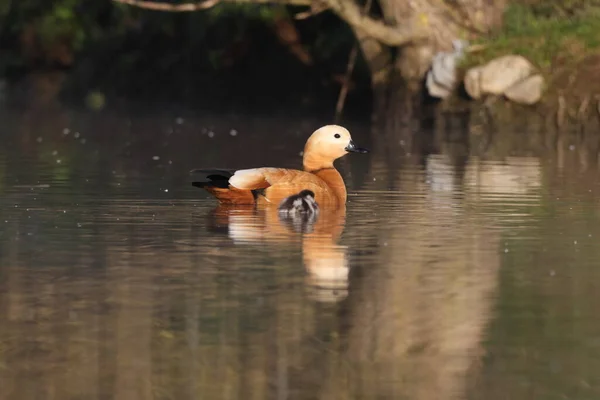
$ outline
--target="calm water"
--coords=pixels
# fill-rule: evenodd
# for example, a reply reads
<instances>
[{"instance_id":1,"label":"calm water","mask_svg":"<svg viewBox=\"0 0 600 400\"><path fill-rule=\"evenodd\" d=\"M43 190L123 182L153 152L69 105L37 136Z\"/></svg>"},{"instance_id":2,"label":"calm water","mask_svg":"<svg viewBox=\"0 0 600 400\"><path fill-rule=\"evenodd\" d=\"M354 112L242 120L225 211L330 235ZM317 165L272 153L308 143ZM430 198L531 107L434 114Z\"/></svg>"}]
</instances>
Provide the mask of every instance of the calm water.
<instances>
[{"instance_id":1,"label":"calm water","mask_svg":"<svg viewBox=\"0 0 600 400\"><path fill-rule=\"evenodd\" d=\"M457 157L445 147L420 159L387 152L369 136L369 127L348 123L357 143L375 148L368 156L350 155L340 164L350 191L346 214L323 214L309 233L299 235L272 215L245 209L222 210L202 191L190 186L186 175L190 168L205 166L244 167L267 164L298 167L303 142L314 128L328 121L288 120L284 117L195 116L172 113L86 113L43 106L23 111L1 111L0 167L0 399L586 399L600 399L600 271L598 267L600 228L600 190L597 163L588 163L567 139L562 150L543 156L528 152L489 159L467 154Z\"/></svg>"}]
</instances>

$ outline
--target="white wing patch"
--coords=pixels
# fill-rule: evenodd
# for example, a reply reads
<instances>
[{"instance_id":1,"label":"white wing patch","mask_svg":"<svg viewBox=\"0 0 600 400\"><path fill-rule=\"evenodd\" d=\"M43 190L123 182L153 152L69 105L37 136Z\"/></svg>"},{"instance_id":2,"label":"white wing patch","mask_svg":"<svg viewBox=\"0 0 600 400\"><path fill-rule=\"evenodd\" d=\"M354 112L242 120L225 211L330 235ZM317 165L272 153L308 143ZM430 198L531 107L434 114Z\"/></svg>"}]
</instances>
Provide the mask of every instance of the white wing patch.
<instances>
[{"instance_id":1,"label":"white wing patch","mask_svg":"<svg viewBox=\"0 0 600 400\"><path fill-rule=\"evenodd\" d=\"M233 176L229 180L229 184L234 187L238 189L247 190L257 189L267 187L271 184L268 180L263 172L267 168L256 168L250 169L239 170L235 172Z\"/></svg>"}]
</instances>

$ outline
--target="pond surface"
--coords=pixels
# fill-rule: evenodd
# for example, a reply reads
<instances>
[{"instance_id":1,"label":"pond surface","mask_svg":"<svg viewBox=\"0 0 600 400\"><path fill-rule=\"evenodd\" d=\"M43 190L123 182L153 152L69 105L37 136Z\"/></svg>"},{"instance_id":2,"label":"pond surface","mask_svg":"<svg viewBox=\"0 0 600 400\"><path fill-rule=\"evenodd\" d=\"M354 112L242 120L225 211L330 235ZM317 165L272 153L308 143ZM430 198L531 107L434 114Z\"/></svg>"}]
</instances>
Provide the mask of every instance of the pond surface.
<instances>
[{"instance_id":1,"label":"pond surface","mask_svg":"<svg viewBox=\"0 0 600 400\"><path fill-rule=\"evenodd\" d=\"M169 113L82 112L42 106L24 110L1 110L0 190L0 399L600 399L600 270L598 266L600 227L600 190L597 167L583 162L567 141L567 151L545 156L512 153L490 159L467 153L458 158L443 149L419 158L398 154L395 158L376 150L368 155L349 155L339 164L350 191L346 214L325 213L307 234L297 233L272 215L245 209L223 210L204 192L188 184L188 170L198 167L300 166L300 150L311 131L329 121L291 120L282 115L248 117ZM357 144L376 148L366 125L347 123Z\"/></svg>"}]
</instances>

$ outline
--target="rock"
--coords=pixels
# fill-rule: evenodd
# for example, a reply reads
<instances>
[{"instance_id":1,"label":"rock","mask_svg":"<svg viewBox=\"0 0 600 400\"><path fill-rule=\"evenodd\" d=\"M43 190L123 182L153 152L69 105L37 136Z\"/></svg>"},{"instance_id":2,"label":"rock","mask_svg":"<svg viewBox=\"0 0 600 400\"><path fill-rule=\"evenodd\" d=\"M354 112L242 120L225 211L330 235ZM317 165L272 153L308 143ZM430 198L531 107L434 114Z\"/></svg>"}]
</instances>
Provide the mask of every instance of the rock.
<instances>
[{"instance_id":1,"label":"rock","mask_svg":"<svg viewBox=\"0 0 600 400\"><path fill-rule=\"evenodd\" d=\"M464 81L465 89L470 96L475 99L480 99L482 95L489 94L502 95L508 89L518 82L522 81L534 73L535 67L528 60L521 56L515 55L507 55L493 60L484 65L475 67L468 70L465 76Z\"/></svg>"},{"instance_id":2,"label":"rock","mask_svg":"<svg viewBox=\"0 0 600 400\"><path fill-rule=\"evenodd\" d=\"M429 95L436 98L444 98L448 97L451 93L451 89L440 83L434 78L434 73L430 70L427 74L426 85Z\"/></svg>"},{"instance_id":3,"label":"rock","mask_svg":"<svg viewBox=\"0 0 600 400\"><path fill-rule=\"evenodd\" d=\"M447 98L455 88L457 84L456 79L457 62L463 57L465 48L468 46L468 42L460 40L453 40L454 52L439 52L433 57L432 64L426 78L426 86L430 95L439 98Z\"/></svg>"},{"instance_id":4,"label":"rock","mask_svg":"<svg viewBox=\"0 0 600 400\"><path fill-rule=\"evenodd\" d=\"M501 95L511 86L529 76L534 72L534 66L524 57L517 55L509 55L497 58L489 62L482 67L480 79L481 91L483 93Z\"/></svg>"},{"instance_id":5,"label":"rock","mask_svg":"<svg viewBox=\"0 0 600 400\"><path fill-rule=\"evenodd\" d=\"M481 88L481 73L482 67L475 67L468 70L466 74L464 79L464 83L465 89L471 98L476 99L480 99L482 95Z\"/></svg>"},{"instance_id":6,"label":"rock","mask_svg":"<svg viewBox=\"0 0 600 400\"><path fill-rule=\"evenodd\" d=\"M544 78L539 74L535 74L524 79L516 83L507 89L503 94L510 100L517 103L530 105L536 103L541 99L544 87Z\"/></svg>"}]
</instances>

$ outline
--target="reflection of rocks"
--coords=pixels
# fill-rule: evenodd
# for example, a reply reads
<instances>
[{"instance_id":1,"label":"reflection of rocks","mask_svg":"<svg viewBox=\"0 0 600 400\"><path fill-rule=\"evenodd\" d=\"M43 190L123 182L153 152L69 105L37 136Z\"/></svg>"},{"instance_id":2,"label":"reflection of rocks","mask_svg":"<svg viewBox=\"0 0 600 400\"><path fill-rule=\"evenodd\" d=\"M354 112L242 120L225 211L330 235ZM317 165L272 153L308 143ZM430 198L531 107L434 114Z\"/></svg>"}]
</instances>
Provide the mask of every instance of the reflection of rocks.
<instances>
[{"instance_id":1,"label":"reflection of rocks","mask_svg":"<svg viewBox=\"0 0 600 400\"><path fill-rule=\"evenodd\" d=\"M451 163L449 157L442 155L432 155L427 156L426 165L427 181L433 193L434 192L453 192L456 188L456 176L453 165Z\"/></svg>"},{"instance_id":2,"label":"reflection of rocks","mask_svg":"<svg viewBox=\"0 0 600 400\"><path fill-rule=\"evenodd\" d=\"M427 182L429 186L428 196L431 202L431 207L436 209L445 208L452 210L458 209L460 205L461 199L455 196L457 189L460 190L461 183L454 166L450 157L443 155L429 155L426 161L426 170Z\"/></svg>"},{"instance_id":3,"label":"reflection of rocks","mask_svg":"<svg viewBox=\"0 0 600 400\"><path fill-rule=\"evenodd\" d=\"M492 309L500 260L497 251L500 240L499 234L486 228L472 213L473 208L465 207L455 169L446 157L430 157L426 171L407 168L397 177L396 187L402 185L402 191L411 194L409 201L397 199L393 207L380 206L376 230L361 232L361 226L347 228L360 237L375 235L378 247L373 251L376 265L371 265L350 292L346 314L348 330L341 357L346 363L333 364L322 398L354 398L463 399L469 374L476 372L482 349L482 342ZM353 208L371 209L371 199L366 196L353 199ZM426 172L431 186L423 184ZM439 206L441 201L448 201L451 206Z\"/></svg>"},{"instance_id":4,"label":"reflection of rocks","mask_svg":"<svg viewBox=\"0 0 600 400\"><path fill-rule=\"evenodd\" d=\"M465 89L470 96L475 99L479 99L483 96L488 94L497 95L504 95L511 100L523 104L533 104L540 100L542 94L544 82L543 78L540 74L533 75L535 70L534 66L524 57L516 55L507 55L493 60L484 65L472 68L467 71L464 79Z\"/></svg>"},{"instance_id":5,"label":"reflection of rocks","mask_svg":"<svg viewBox=\"0 0 600 400\"><path fill-rule=\"evenodd\" d=\"M481 193L502 194L526 194L532 190L539 189L542 183L542 171L540 162L538 158L530 157L507 157L504 163L488 162L484 162L479 159L474 157L469 162L467 166L464 181L465 186L470 189Z\"/></svg>"},{"instance_id":6,"label":"reflection of rocks","mask_svg":"<svg viewBox=\"0 0 600 400\"><path fill-rule=\"evenodd\" d=\"M527 194L540 188L542 184L542 172L540 160L535 157L507 157L503 162L489 161L483 161L477 157L471 157L467 162L464 176L460 180L456 175L456 171L449 158L443 155L429 155L426 164L427 181L432 195L436 193L451 193L457 190L467 189L467 193L514 194Z\"/></svg>"},{"instance_id":7,"label":"reflection of rocks","mask_svg":"<svg viewBox=\"0 0 600 400\"><path fill-rule=\"evenodd\" d=\"M377 230L363 232L349 220L348 231L363 237L376 236L372 240L376 265L370 265L361 278L351 282L351 290L347 301L346 324L349 328L341 357L349 367L334 367L323 393L323 398L395 398L456 400L465 398L469 379L479 371L484 339L494 305L500 261L501 232L494 228L496 215L481 219L481 206L498 197L496 193L509 194L517 203L521 194L528 200L530 191L539 188L542 176L539 160L534 158L508 157L503 163L482 161L474 157L465 161L445 155L431 155L426 158L424 169L407 166L389 184L401 191L378 206ZM367 211L373 206L370 194L353 199L353 207ZM480 192L492 192L491 198L481 197Z\"/></svg>"}]
</instances>

